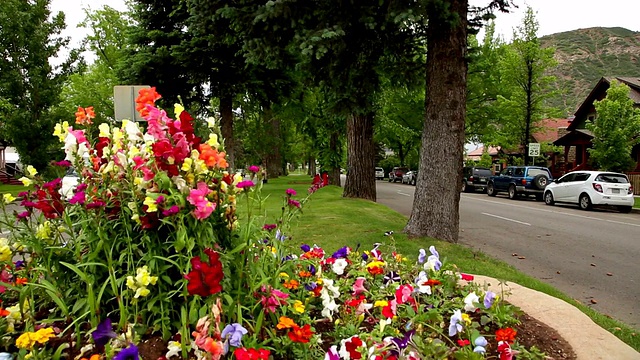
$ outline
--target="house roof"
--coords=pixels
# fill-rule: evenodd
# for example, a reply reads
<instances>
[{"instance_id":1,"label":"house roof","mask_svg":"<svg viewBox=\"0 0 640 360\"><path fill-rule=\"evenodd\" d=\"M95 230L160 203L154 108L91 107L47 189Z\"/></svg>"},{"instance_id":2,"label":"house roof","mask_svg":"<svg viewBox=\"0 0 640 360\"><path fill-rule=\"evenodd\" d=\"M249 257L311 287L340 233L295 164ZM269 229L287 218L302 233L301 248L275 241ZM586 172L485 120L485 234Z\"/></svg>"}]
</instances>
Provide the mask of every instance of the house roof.
<instances>
[{"instance_id":1,"label":"house roof","mask_svg":"<svg viewBox=\"0 0 640 360\"><path fill-rule=\"evenodd\" d=\"M482 156L482 155L484 151L484 146L482 146L468 153L467 156ZM492 146L488 147L487 151L489 155L493 156L497 155L500 149L500 147L490 147Z\"/></svg>"},{"instance_id":2,"label":"house roof","mask_svg":"<svg viewBox=\"0 0 640 360\"><path fill-rule=\"evenodd\" d=\"M576 129L573 131L569 132L563 136L554 141L554 145L559 146L568 146L572 145L575 140L580 139L587 139L589 140L593 138L593 133L586 129Z\"/></svg>"},{"instance_id":3,"label":"house roof","mask_svg":"<svg viewBox=\"0 0 640 360\"><path fill-rule=\"evenodd\" d=\"M634 77L617 77L612 76L608 77L602 77L594 87L589 94L578 108L574 114L577 121L573 121L568 127L569 132L570 131L574 130L583 123L594 102L598 96L606 92L610 85L610 82L615 79L629 86L630 90L629 97L633 100L636 105L640 105L640 78Z\"/></svg>"},{"instance_id":4,"label":"house roof","mask_svg":"<svg viewBox=\"0 0 640 360\"><path fill-rule=\"evenodd\" d=\"M557 119L551 118L542 120L538 125L539 129L532 134L533 138L539 143L547 142L549 143L554 141L558 139L558 128L566 128L573 122L569 119Z\"/></svg>"}]
</instances>

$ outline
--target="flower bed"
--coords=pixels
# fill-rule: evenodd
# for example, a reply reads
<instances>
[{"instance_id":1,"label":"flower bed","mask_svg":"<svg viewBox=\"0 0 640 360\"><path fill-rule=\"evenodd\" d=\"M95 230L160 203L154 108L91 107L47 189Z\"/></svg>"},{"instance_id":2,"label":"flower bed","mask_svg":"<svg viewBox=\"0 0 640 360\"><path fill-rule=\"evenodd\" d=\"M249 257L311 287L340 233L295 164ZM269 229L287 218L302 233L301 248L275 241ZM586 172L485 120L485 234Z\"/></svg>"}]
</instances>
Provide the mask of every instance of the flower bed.
<instances>
[{"instance_id":1,"label":"flower bed","mask_svg":"<svg viewBox=\"0 0 640 360\"><path fill-rule=\"evenodd\" d=\"M58 179L45 183L31 166L23 182L35 184L35 190L15 198L5 195L2 206L18 200L25 210L2 222L2 230L8 237L0 239L0 260L4 267L1 273L0 346L5 358L58 359L64 357L82 359L197 359L475 359L498 356L504 360L519 352L523 358L544 358L538 350L522 348L512 327L517 323L516 310L497 295L472 282L452 264L443 264L434 246L414 260L394 252L393 238L371 250L345 247L329 255L316 246L291 242L286 236L288 220L297 215L309 196L301 199L291 188L283 196L282 213L267 225L252 213L260 213L260 168L250 167L250 180L230 173L214 121L208 120L208 131L197 133L193 118L179 105L174 108L174 120L154 105L159 96L154 89L140 91L138 109L146 120L146 128L127 120L118 125L92 124L92 109L78 109L76 125L58 124L53 133L62 141L66 156L58 165L64 167L73 166L81 177L77 185ZM241 213L237 212L237 201L246 203ZM320 189L321 182L310 189L310 194Z\"/></svg>"}]
</instances>

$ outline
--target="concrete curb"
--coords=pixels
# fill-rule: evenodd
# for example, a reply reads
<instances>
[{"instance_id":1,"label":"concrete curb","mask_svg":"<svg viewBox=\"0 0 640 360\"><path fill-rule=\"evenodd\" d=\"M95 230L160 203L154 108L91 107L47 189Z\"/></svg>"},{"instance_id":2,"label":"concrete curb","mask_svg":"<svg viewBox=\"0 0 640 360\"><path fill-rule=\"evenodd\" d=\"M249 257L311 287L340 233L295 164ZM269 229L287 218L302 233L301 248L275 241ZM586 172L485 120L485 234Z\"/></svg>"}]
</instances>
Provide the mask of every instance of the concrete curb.
<instances>
[{"instance_id":1,"label":"concrete curb","mask_svg":"<svg viewBox=\"0 0 640 360\"><path fill-rule=\"evenodd\" d=\"M640 353L636 351L613 335L596 324L585 314L575 307L562 300L535 290L530 289L514 283L505 283L501 286L497 279L479 275L475 275L474 282L482 285L487 284L491 290L498 294L505 292L508 301L519 308L532 317L556 330L573 348L578 360L593 360L602 359L633 360L640 359Z\"/></svg>"}]
</instances>

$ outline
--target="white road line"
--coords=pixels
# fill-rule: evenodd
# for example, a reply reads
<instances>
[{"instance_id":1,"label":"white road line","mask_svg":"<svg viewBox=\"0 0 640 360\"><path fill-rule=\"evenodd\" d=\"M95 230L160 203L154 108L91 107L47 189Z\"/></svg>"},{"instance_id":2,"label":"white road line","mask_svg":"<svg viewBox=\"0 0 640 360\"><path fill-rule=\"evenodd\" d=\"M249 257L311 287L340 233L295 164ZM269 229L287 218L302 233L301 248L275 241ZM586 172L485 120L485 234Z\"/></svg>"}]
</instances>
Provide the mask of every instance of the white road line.
<instances>
[{"instance_id":1,"label":"white road line","mask_svg":"<svg viewBox=\"0 0 640 360\"><path fill-rule=\"evenodd\" d=\"M404 193L399 190L398 189L397 194L409 197L413 195L405 193Z\"/></svg>"},{"instance_id":2,"label":"white road line","mask_svg":"<svg viewBox=\"0 0 640 360\"><path fill-rule=\"evenodd\" d=\"M489 203L498 204L504 206L509 206L537 211L542 212L565 215L579 218L599 221L629 226L640 227L640 224L631 223L613 220L604 219L591 216L582 215L570 213L562 211L543 209L520 205L513 204L509 204L502 202L489 200L485 200L481 199L471 196L464 196L465 199L474 200Z\"/></svg>"},{"instance_id":3,"label":"white road line","mask_svg":"<svg viewBox=\"0 0 640 360\"><path fill-rule=\"evenodd\" d=\"M516 220L500 216L483 212L481 214L492 217L498 218L504 220L513 222L518 223L524 225L531 226L531 224L529 223L523 222Z\"/></svg>"}]
</instances>

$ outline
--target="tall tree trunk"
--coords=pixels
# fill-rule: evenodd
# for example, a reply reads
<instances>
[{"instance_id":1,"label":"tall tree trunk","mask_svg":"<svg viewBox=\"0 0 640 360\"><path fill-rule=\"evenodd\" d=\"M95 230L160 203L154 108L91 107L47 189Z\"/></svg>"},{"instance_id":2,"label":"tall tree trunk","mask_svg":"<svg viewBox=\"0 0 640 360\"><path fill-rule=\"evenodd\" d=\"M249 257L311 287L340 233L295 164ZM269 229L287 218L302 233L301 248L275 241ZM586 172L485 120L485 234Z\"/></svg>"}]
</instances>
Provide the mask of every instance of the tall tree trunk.
<instances>
[{"instance_id":1,"label":"tall tree trunk","mask_svg":"<svg viewBox=\"0 0 640 360\"><path fill-rule=\"evenodd\" d=\"M340 168L338 164L334 164L330 170L328 176L329 184L332 185L341 186L340 175ZM339 148L339 135L336 131L330 134L329 150L332 154L336 154L341 153Z\"/></svg>"},{"instance_id":2,"label":"tall tree trunk","mask_svg":"<svg viewBox=\"0 0 640 360\"><path fill-rule=\"evenodd\" d=\"M454 13L456 20L452 20L442 9L429 9L429 24L427 32L427 48L425 117L420 160L420 165L412 212L405 229L410 237L431 237L457 243L459 232L459 206L460 194L458 185L462 180L462 174L466 94L466 80L467 66L466 62L467 34L466 24L468 0L449 0L449 11Z\"/></svg>"},{"instance_id":3,"label":"tall tree trunk","mask_svg":"<svg viewBox=\"0 0 640 360\"><path fill-rule=\"evenodd\" d=\"M359 114L354 114L350 115L347 121L347 139L348 143L347 150L347 176L343 196L346 197L361 198L376 201L376 189L374 168L375 164L375 150L373 138L373 122L374 118L373 113L363 115Z\"/></svg>"},{"instance_id":4,"label":"tall tree trunk","mask_svg":"<svg viewBox=\"0 0 640 360\"><path fill-rule=\"evenodd\" d=\"M233 97L230 95L224 95L220 97L219 109L221 116L221 134L224 140L225 148L230 169L236 170L235 161L235 144L233 124Z\"/></svg>"},{"instance_id":5,"label":"tall tree trunk","mask_svg":"<svg viewBox=\"0 0 640 360\"><path fill-rule=\"evenodd\" d=\"M308 175L313 176L317 173L316 164L316 160L314 156L309 156L308 169Z\"/></svg>"},{"instance_id":6,"label":"tall tree trunk","mask_svg":"<svg viewBox=\"0 0 640 360\"><path fill-rule=\"evenodd\" d=\"M281 175L282 167L282 160L280 150L281 139L280 132L280 120L274 115L270 106L265 106L263 111L264 123L266 127L268 140L268 149L266 149L265 164L267 178L276 178Z\"/></svg>"}]
</instances>

